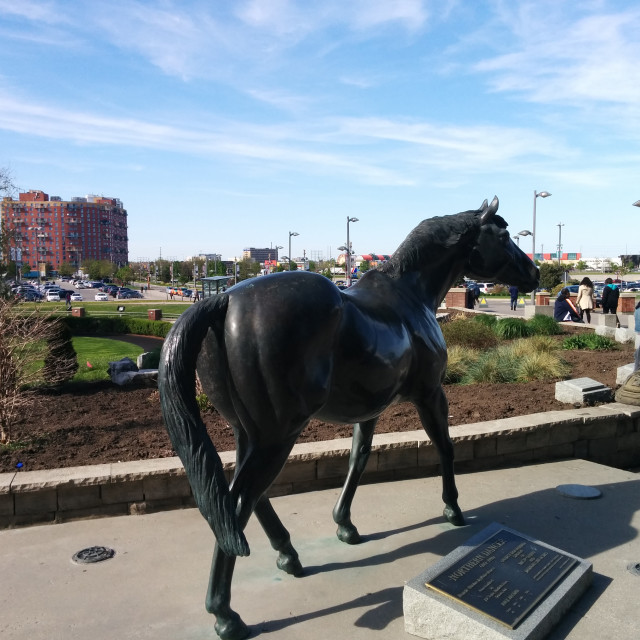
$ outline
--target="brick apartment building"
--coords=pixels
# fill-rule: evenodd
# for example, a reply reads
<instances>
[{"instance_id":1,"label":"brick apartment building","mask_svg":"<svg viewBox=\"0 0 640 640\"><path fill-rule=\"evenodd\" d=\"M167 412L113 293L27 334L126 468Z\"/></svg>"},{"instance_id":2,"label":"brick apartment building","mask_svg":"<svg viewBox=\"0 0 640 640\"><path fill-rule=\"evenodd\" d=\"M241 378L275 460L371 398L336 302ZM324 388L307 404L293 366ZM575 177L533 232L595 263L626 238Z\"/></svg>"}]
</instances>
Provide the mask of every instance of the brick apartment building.
<instances>
[{"instance_id":1,"label":"brick apartment building","mask_svg":"<svg viewBox=\"0 0 640 640\"><path fill-rule=\"evenodd\" d=\"M0 217L9 240L12 260L31 266L32 270L43 272L47 263L56 271L64 261L78 269L86 260L107 260L119 266L128 264L127 212L119 199L90 195L83 197L75 197L66 202L57 196L51 196L39 190L30 190L19 194L17 201L6 196L0 203Z\"/></svg>"}]
</instances>

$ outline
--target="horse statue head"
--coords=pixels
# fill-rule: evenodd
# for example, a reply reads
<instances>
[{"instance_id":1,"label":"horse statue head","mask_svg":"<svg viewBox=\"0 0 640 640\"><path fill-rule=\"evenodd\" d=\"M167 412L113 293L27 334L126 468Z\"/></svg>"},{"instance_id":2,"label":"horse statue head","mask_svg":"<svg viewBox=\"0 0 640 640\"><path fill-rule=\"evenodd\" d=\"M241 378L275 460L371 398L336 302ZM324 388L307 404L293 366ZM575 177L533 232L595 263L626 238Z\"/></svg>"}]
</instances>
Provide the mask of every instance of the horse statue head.
<instances>
[{"instance_id":1,"label":"horse statue head","mask_svg":"<svg viewBox=\"0 0 640 640\"><path fill-rule=\"evenodd\" d=\"M517 286L519 290L526 292L533 290L538 286L539 278L539 270L523 251L512 240L505 220L496 213L499 205L498 198L494 197L490 204L485 200L480 208L476 213L479 227L475 241L463 268L464 275L477 279L493 279L503 283Z\"/></svg>"}]
</instances>

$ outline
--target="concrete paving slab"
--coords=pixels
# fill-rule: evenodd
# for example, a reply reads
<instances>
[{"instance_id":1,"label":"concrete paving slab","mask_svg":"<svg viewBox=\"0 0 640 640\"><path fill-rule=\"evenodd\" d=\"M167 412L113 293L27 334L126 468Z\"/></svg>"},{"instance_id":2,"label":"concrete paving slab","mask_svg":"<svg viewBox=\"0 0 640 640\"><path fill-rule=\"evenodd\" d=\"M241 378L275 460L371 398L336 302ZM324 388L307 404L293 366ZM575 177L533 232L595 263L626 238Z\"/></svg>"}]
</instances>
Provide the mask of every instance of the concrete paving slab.
<instances>
[{"instance_id":1,"label":"concrete paving slab","mask_svg":"<svg viewBox=\"0 0 640 640\"><path fill-rule=\"evenodd\" d=\"M352 547L338 542L330 514L339 491L329 490L274 498L272 502L291 534L307 573L296 580L275 568L275 555L254 518L246 530L253 554L237 561L232 604L257 636L281 640L354 638L371 640L412 639L403 629L402 586L492 522L498 522L594 563L594 583L548 638L552 640L637 639L640 616L635 595L640 587L640 577L626 568L640 562L640 479L637 475L579 460L458 475L460 503L469 524L458 529L443 521L440 478L432 478L360 486L351 514L366 542ZM214 619L203 610L213 537L196 508L134 517L119 517L0 531L0 596L2 640L106 640L134 638L140 640L215 640ZM115 549L115 558L93 565L77 565L70 560L76 552L91 546L106 546ZM597 487L603 494L599 500L576 500L562 496L555 487L569 482Z\"/></svg>"}]
</instances>

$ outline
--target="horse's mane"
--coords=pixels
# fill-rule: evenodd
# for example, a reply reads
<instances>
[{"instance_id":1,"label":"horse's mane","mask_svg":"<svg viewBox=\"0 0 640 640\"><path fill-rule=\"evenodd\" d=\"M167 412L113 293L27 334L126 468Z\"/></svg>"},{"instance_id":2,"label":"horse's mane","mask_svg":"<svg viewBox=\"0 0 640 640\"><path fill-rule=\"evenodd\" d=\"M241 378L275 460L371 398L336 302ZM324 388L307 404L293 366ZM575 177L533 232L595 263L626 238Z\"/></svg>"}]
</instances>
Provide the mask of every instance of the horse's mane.
<instances>
[{"instance_id":1,"label":"horse's mane","mask_svg":"<svg viewBox=\"0 0 640 640\"><path fill-rule=\"evenodd\" d=\"M444 216L438 216L424 220L410 232L406 239L402 242L390 260L379 267L379 271L383 272L392 277L400 275L405 272L419 270L427 264L435 264L439 262L454 248L461 249L470 248L478 233L481 225L481 216L485 212L485 208ZM502 217L496 214L491 219L491 223L501 228L507 228L507 223Z\"/></svg>"}]
</instances>

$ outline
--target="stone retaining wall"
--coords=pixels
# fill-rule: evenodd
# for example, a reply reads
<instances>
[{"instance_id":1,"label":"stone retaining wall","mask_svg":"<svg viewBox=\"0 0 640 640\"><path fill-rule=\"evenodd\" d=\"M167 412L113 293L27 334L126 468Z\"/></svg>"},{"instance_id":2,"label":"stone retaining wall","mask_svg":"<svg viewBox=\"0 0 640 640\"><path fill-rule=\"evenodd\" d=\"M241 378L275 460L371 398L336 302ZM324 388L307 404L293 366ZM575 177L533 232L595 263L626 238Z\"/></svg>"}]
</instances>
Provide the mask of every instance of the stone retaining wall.
<instances>
[{"instance_id":1,"label":"stone retaining wall","mask_svg":"<svg viewBox=\"0 0 640 640\"><path fill-rule=\"evenodd\" d=\"M145 513L161 510L195 506L181 462L175 458L97 465L45 471L18 472L0 474L0 528L69 521L82 518ZM640 467L640 407L612 403L599 406L550 412L454 427L450 430L455 448L457 473L566 458L579 458L619 468ZM296 444L285 467L270 490L271 496L302 492L341 486L347 471L351 439L338 439L330 441ZM435 448L424 432L420 431L376 435L363 482L377 482L439 474L438 458ZM235 452L223 452L221 456L227 475L232 476L235 463Z\"/></svg>"}]
</instances>

